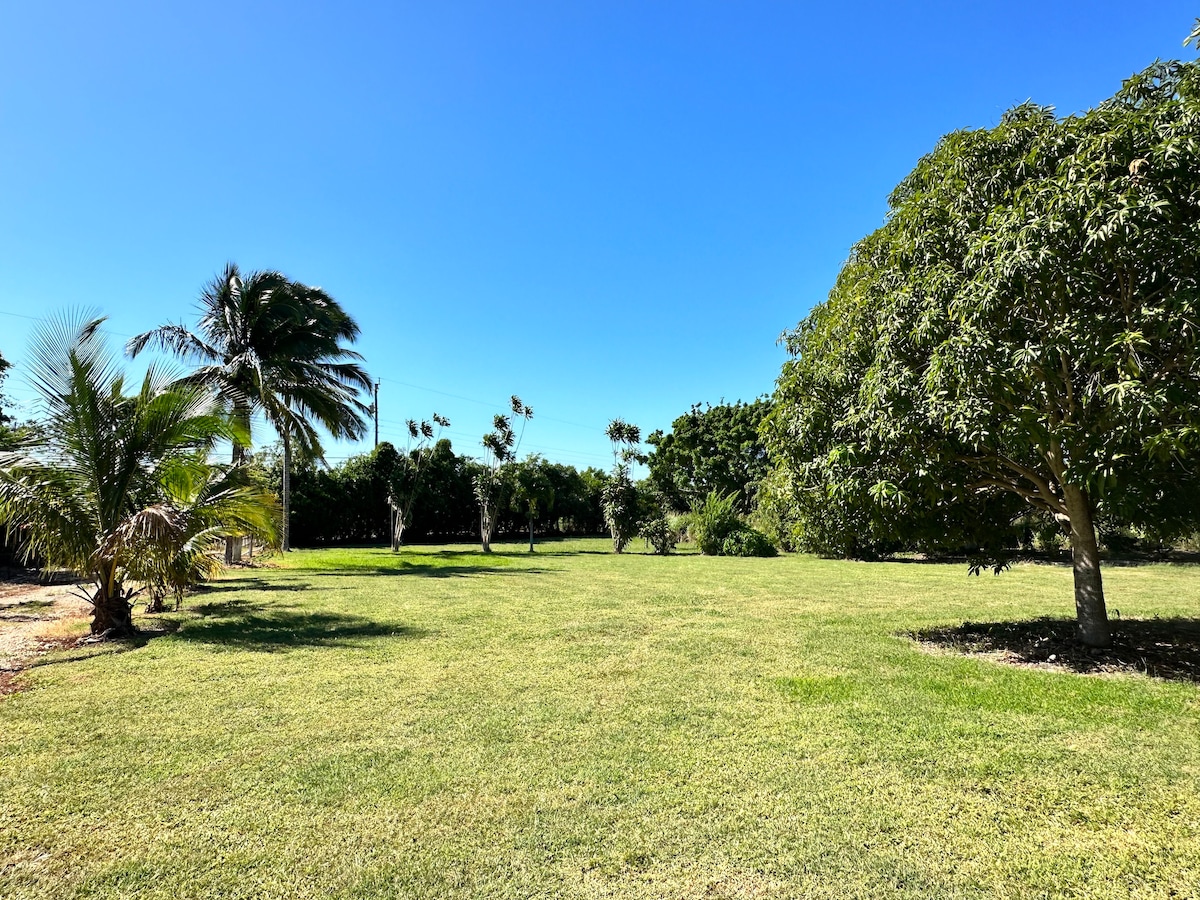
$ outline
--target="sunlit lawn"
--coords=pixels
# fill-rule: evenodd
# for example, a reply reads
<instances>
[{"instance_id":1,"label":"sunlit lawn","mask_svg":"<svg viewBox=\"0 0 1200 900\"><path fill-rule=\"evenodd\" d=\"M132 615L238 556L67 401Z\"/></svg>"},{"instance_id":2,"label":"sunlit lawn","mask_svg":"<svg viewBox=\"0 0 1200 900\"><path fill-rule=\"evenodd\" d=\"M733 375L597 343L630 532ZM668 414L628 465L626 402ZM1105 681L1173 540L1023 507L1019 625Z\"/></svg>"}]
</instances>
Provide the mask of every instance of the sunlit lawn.
<instances>
[{"instance_id":1,"label":"sunlit lawn","mask_svg":"<svg viewBox=\"0 0 1200 900\"><path fill-rule=\"evenodd\" d=\"M1070 571L1053 566L1022 566L1000 577L968 578L963 565L861 564L792 557L764 560L608 554L602 541L546 544L533 556L512 545L489 557L469 547L295 552L282 568L242 572L189 599L173 633L124 652L60 654L26 676L27 690L0 700L0 897L942 897L1187 897L1200 895L1200 689L1194 684L1063 674L925 651L897 633L935 624L1071 614ZM1107 571L1109 596L1125 617L1198 614L1200 569L1148 565Z\"/></svg>"}]
</instances>

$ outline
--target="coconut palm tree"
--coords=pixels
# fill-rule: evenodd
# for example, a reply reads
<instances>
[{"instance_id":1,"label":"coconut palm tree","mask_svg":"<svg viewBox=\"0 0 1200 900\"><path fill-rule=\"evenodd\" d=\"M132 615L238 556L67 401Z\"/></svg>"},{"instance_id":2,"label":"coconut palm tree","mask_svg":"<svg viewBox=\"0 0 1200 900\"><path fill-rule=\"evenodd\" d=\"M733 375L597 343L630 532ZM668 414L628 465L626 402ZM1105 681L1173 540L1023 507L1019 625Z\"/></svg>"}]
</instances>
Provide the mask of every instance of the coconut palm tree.
<instances>
[{"instance_id":1,"label":"coconut palm tree","mask_svg":"<svg viewBox=\"0 0 1200 900\"><path fill-rule=\"evenodd\" d=\"M203 553L209 540L237 530L273 539L276 510L265 492L226 472L214 471L204 460L219 440L241 440L242 432L209 391L175 381L157 366L150 366L137 391L128 394L118 358L109 352L97 333L102 319L83 320L54 319L35 333L31 355L31 380L40 397L38 422L15 450L0 454L0 522L13 529L27 558L38 557L49 567L73 569L92 583L93 633L120 636L134 633L131 598L175 560ZM179 503L185 482L219 485L219 497L205 494L202 514L195 503Z\"/></svg>"},{"instance_id":2,"label":"coconut palm tree","mask_svg":"<svg viewBox=\"0 0 1200 900\"><path fill-rule=\"evenodd\" d=\"M334 438L359 439L365 434L368 406L359 400L359 390L369 390L373 384L361 364L362 357L342 344L356 340L360 328L333 298L319 288L305 286L271 270L243 273L232 263L200 293L200 316L195 333L182 325L165 325L132 338L126 349L134 357L151 344L199 365L185 381L210 389L229 407L248 435L253 415L261 412L283 442L284 549L289 549L290 474L293 452L312 458L324 459L316 426L325 428ZM248 442L234 445L233 461L243 462ZM227 543L227 563L240 556L240 545Z\"/></svg>"}]
</instances>

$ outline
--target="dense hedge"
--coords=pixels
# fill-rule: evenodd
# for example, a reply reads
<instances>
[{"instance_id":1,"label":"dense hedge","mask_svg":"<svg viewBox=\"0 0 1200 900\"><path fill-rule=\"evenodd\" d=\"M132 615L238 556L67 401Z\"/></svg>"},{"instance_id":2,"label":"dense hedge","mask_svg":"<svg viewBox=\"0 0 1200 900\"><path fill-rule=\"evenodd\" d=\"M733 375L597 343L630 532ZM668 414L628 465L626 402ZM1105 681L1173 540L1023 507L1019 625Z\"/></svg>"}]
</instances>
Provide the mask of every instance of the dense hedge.
<instances>
[{"instance_id":1,"label":"dense hedge","mask_svg":"<svg viewBox=\"0 0 1200 900\"><path fill-rule=\"evenodd\" d=\"M291 538L294 546L384 543L389 539L390 516L387 500L388 455L398 452L385 442L375 449L328 469L309 464L297 466L292 475ZM477 540L479 536L479 510L471 480L478 464L468 457L456 455L449 440L438 440L422 469L411 521L404 533L405 541ZM604 533L604 525L599 495L608 476L596 469L576 470L573 466L551 463L533 456L521 465L535 465L552 488L553 501L538 510L534 520L535 532L542 535L575 535ZM499 534L513 536L528 533L527 508L511 504L516 468L506 471ZM269 451L258 460L262 476L277 490L282 479L277 454Z\"/></svg>"}]
</instances>

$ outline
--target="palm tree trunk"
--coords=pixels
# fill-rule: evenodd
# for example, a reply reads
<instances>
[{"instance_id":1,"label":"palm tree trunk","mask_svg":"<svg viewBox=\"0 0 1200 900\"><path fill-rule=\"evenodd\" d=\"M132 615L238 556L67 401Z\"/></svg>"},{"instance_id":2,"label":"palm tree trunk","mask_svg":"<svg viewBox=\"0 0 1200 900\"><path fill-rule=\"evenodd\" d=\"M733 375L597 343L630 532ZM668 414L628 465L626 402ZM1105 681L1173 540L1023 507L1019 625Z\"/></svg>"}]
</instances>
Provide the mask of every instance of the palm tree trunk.
<instances>
[{"instance_id":1,"label":"palm tree trunk","mask_svg":"<svg viewBox=\"0 0 1200 900\"><path fill-rule=\"evenodd\" d=\"M116 580L115 569L105 568L97 575L97 587L92 597L92 602L94 611L91 629L91 634L104 634L109 637L127 637L137 633L132 621L132 606L126 596L121 583Z\"/></svg>"},{"instance_id":2,"label":"palm tree trunk","mask_svg":"<svg viewBox=\"0 0 1200 900\"><path fill-rule=\"evenodd\" d=\"M1108 647L1111 643L1111 632L1106 610L1091 499L1086 492L1076 487L1064 485L1063 492L1069 519L1077 620L1077 634L1082 642L1093 647Z\"/></svg>"},{"instance_id":3,"label":"palm tree trunk","mask_svg":"<svg viewBox=\"0 0 1200 900\"><path fill-rule=\"evenodd\" d=\"M534 525L533 514L530 512L529 521L529 552L531 553L535 552L534 547Z\"/></svg>"},{"instance_id":4,"label":"palm tree trunk","mask_svg":"<svg viewBox=\"0 0 1200 900\"><path fill-rule=\"evenodd\" d=\"M230 565L241 562L242 552L242 538L238 536L230 536L225 539L225 564ZM232 452L232 464L236 466L242 464L245 459L245 449L235 443Z\"/></svg>"},{"instance_id":5,"label":"palm tree trunk","mask_svg":"<svg viewBox=\"0 0 1200 900\"><path fill-rule=\"evenodd\" d=\"M290 433L287 428L282 428L281 433L283 448L282 487L283 519L282 524L282 552L290 552L290 480L291 454Z\"/></svg>"}]
</instances>

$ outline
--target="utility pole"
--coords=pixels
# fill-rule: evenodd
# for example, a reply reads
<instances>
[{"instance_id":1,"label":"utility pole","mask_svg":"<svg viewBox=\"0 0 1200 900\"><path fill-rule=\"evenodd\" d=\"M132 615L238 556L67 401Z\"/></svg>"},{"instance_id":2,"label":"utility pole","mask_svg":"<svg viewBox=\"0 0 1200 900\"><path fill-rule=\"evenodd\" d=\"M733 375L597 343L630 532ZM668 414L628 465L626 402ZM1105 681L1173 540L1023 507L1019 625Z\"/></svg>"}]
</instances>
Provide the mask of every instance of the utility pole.
<instances>
[{"instance_id":1,"label":"utility pole","mask_svg":"<svg viewBox=\"0 0 1200 900\"><path fill-rule=\"evenodd\" d=\"M377 379L374 385L374 402L373 406L374 418L374 444L377 449L379 442L379 395L380 381Z\"/></svg>"}]
</instances>

